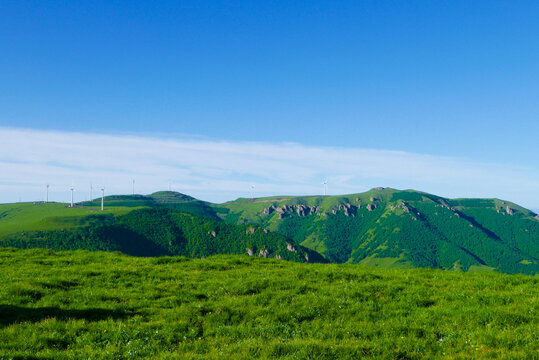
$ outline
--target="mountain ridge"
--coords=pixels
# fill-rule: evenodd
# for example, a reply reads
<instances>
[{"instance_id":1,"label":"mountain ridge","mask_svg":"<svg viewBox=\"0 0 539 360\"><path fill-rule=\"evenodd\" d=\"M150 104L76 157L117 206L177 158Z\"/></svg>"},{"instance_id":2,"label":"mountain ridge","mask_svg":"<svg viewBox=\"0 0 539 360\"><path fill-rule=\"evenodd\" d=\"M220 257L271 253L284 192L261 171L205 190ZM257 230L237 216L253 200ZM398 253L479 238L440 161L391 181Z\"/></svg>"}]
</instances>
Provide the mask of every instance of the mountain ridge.
<instances>
[{"instance_id":1,"label":"mountain ridge","mask_svg":"<svg viewBox=\"0 0 539 360\"><path fill-rule=\"evenodd\" d=\"M207 222L214 224L224 223L235 226L255 226L267 233L275 233L283 237L280 243L281 248L288 238L292 247L302 246L312 252L311 257L318 253L329 262L345 262L370 266L399 268L408 267L428 267L469 271L484 270L495 270L505 272L537 273L539 260L539 216L534 212L509 201L495 198L487 199L473 199L465 198L451 199L420 191L377 187L366 192L341 195L275 196L255 198L242 198L218 204L202 201L188 195L170 191L162 191L147 195L112 195L105 197L105 213L112 212L115 216L146 208L167 209L175 213L188 213L201 219L200 224ZM102 199L95 199L90 202L79 203L75 209L64 208L64 216L78 212L78 222L84 222L84 210L97 213ZM33 226L25 225L27 229L40 230L42 226L70 231L70 220L60 218L53 221L37 218ZM7 234L2 225L7 221L0 219L0 235ZM235 248L236 253L246 253L246 249ZM35 209L30 207L21 213L28 214ZM277 248L268 251L277 256Z\"/></svg>"}]
</instances>

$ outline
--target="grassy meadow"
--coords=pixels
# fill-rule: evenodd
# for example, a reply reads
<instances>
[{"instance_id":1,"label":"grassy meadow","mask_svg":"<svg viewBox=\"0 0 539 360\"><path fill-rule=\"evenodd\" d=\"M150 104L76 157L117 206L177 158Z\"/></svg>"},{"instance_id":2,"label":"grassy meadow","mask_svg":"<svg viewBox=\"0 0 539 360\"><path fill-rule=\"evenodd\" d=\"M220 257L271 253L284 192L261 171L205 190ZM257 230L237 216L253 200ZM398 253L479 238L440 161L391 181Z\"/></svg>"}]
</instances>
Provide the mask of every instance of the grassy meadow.
<instances>
[{"instance_id":1,"label":"grassy meadow","mask_svg":"<svg viewBox=\"0 0 539 360\"><path fill-rule=\"evenodd\" d=\"M110 252L71 251L57 252L41 249L19 250L0 248L0 359L61 359L65 358L108 359L150 358L155 359L242 359L265 358L301 359L381 359L486 358L529 359L537 356L539 349L538 315L539 283L538 277L487 272L467 273L425 269L377 269L345 264L306 264L244 256L217 256L201 259L178 257L138 258Z\"/></svg>"},{"instance_id":2,"label":"grassy meadow","mask_svg":"<svg viewBox=\"0 0 539 360\"><path fill-rule=\"evenodd\" d=\"M43 230L71 229L80 226L82 218L91 215L97 214L106 215L108 214L121 215L125 214L133 210L133 208L117 206L113 206L107 207L104 211L100 211L100 207L77 207L71 208L67 205L62 203L31 203L20 203L0 204L0 239L7 234Z\"/></svg>"}]
</instances>

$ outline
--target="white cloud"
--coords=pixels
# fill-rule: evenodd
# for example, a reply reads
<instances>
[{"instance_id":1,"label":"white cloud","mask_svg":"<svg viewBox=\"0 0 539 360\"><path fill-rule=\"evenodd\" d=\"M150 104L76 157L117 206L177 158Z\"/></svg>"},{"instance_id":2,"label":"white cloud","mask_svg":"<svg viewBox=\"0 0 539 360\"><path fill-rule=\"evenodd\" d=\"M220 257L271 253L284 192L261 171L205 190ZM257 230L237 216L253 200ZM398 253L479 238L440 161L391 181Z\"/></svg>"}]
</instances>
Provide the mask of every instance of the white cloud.
<instances>
[{"instance_id":1,"label":"white cloud","mask_svg":"<svg viewBox=\"0 0 539 360\"><path fill-rule=\"evenodd\" d=\"M530 207L539 207L539 168L521 168L504 164L480 163L465 159L395 151L352 148L320 147L291 143L234 142L193 139L162 139L143 136L61 132L0 127L0 202L41 200L45 195L45 184L51 184L50 199L58 201L67 201L69 197L68 189L73 184L77 190L76 201L87 199L91 182L95 189L105 185L107 194L130 193L132 180L136 179L136 193L147 193L167 189L171 180L173 189L208 201L221 202L248 195L251 183L256 185L256 196L318 194L323 192L322 180L329 177L328 194L341 194L365 191L374 186L388 186L402 189L412 188L450 197L499 197Z\"/></svg>"}]
</instances>

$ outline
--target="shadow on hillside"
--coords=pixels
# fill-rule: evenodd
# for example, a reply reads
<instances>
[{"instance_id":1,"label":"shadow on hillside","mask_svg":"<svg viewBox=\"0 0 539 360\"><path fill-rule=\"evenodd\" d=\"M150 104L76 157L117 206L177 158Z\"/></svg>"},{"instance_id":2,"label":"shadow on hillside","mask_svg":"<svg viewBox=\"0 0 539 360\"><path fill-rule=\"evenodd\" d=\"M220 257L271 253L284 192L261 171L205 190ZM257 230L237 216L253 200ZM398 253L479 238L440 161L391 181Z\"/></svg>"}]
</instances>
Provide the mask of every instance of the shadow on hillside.
<instances>
[{"instance_id":1,"label":"shadow on hillside","mask_svg":"<svg viewBox=\"0 0 539 360\"><path fill-rule=\"evenodd\" d=\"M123 319L135 315L135 313L128 311L93 308L77 310L78 309L63 309L55 307L30 308L8 305L0 305L0 327L4 327L14 323L27 322L37 322L49 318L54 318L58 320L77 319L84 319L88 321L96 321L108 319Z\"/></svg>"}]
</instances>

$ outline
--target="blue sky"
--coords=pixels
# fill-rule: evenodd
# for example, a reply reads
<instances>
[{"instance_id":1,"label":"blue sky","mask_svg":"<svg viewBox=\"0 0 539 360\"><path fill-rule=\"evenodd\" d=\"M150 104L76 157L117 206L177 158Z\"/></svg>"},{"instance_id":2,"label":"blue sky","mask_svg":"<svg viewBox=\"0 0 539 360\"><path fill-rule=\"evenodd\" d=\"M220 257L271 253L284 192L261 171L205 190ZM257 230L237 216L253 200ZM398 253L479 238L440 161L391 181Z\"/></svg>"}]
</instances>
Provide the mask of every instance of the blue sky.
<instances>
[{"instance_id":1,"label":"blue sky","mask_svg":"<svg viewBox=\"0 0 539 360\"><path fill-rule=\"evenodd\" d=\"M532 180L539 171L539 45L539 2L535 1L383 1L294 1L121 2L101 1L75 2L1 1L0 12L0 125L6 129L53 130L69 133L108 134L118 141L126 135L162 140L195 138L214 143L263 143L271 145L293 142L309 148L372 149L459 159L464 163L488 164L501 174L524 170ZM495 175L486 186L519 200L529 197L528 205L539 208L538 181L529 181L516 195L511 183L498 182ZM481 191L469 193L464 183L456 187L440 183L427 189L452 195L481 196ZM419 179L409 187L420 188L426 184ZM357 191L370 183L358 180ZM235 174L230 181L241 181L241 174ZM302 192L290 184L290 192ZM0 201L7 199L2 192L0 184Z\"/></svg>"}]
</instances>

